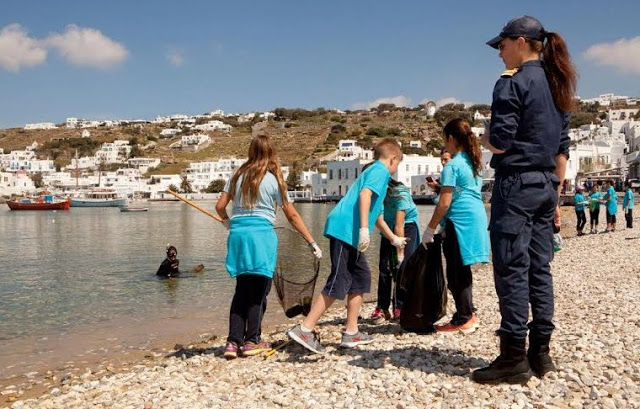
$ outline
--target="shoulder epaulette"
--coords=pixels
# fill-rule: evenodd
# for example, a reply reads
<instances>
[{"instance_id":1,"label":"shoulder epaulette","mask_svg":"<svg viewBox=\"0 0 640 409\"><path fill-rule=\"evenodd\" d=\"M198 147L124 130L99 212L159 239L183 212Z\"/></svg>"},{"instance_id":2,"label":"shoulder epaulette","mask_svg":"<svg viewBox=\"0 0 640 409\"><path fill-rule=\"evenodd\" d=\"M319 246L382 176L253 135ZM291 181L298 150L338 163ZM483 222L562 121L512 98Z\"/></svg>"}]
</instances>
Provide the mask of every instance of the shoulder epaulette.
<instances>
[{"instance_id":1,"label":"shoulder epaulette","mask_svg":"<svg viewBox=\"0 0 640 409\"><path fill-rule=\"evenodd\" d=\"M512 68L514 69L509 69L504 71L501 75L501 77L510 77L514 75L518 72L519 69L517 68Z\"/></svg>"}]
</instances>

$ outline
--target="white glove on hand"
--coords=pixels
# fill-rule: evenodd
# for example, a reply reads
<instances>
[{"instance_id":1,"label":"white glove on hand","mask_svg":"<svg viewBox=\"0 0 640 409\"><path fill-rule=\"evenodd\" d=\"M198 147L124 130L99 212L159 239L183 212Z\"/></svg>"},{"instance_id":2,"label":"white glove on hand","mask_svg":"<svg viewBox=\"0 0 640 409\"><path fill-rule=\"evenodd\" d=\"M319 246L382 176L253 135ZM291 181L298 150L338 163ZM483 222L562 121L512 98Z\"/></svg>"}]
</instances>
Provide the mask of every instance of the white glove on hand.
<instances>
[{"instance_id":1,"label":"white glove on hand","mask_svg":"<svg viewBox=\"0 0 640 409\"><path fill-rule=\"evenodd\" d=\"M230 219L223 219L222 222L223 225L228 232L230 229Z\"/></svg>"},{"instance_id":2,"label":"white glove on hand","mask_svg":"<svg viewBox=\"0 0 640 409\"><path fill-rule=\"evenodd\" d=\"M399 249L403 249L406 245L407 241L407 238L394 235L390 241L393 246Z\"/></svg>"},{"instance_id":3,"label":"white glove on hand","mask_svg":"<svg viewBox=\"0 0 640 409\"><path fill-rule=\"evenodd\" d=\"M369 229L366 227L359 229L359 235L358 248L357 246L358 251L363 252L369 247L370 242L370 238Z\"/></svg>"},{"instance_id":4,"label":"white glove on hand","mask_svg":"<svg viewBox=\"0 0 640 409\"><path fill-rule=\"evenodd\" d=\"M404 259L404 251L399 249L397 251L397 257L398 265L402 264L402 263Z\"/></svg>"},{"instance_id":5,"label":"white glove on hand","mask_svg":"<svg viewBox=\"0 0 640 409\"><path fill-rule=\"evenodd\" d=\"M312 252L317 259L321 259L322 257L322 251L319 247L315 241L308 244L308 245L311 249Z\"/></svg>"},{"instance_id":6,"label":"white glove on hand","mask_svg":"<svg viewBox=\"0 0 640 409\"><path fill-rule=\"evenodd\" d=\"M422 244L427 249L427 245L434 242L434 239L435 229L427 227L423 233Z\"/></svg>"}]
</instances>

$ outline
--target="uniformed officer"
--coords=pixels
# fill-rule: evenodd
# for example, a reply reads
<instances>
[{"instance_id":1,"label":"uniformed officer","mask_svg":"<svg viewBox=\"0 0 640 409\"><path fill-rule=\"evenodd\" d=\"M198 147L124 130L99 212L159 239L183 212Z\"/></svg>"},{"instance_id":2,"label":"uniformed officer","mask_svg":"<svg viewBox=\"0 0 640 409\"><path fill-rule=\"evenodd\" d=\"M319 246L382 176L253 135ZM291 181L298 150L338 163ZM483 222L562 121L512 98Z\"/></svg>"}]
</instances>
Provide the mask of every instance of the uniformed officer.
<instances>
[{"instance_id":1,"label":"uniformed officer","mask_svg":"<svg viewBox=\"0 0 640 409\"><path fill-rule=\"evenodd\" d=\"M560 35L545 31L539 20L523 15L508 22L498 36L488 41L488 45L499 50L506 69L494 87L490 128L483 137L483 142L494 154L490 164L496 172L491 205L490 235L493 255L494 277L502 318L498 333L500 337L500 354L488 367L475 370L471 378L478 383L525 383L534 372L541 377L547 372L555 369L549 353L549 342L553 328L554 295L550 265L553 255L553 223L560 225L558 203L559 181L564 179L569 147L569 112L573 107L577 76L564 41ZM528 325L529 331L529 351L525 349ZM530 302L533 319L527 325Z\"/></svg>"}]
</instances>

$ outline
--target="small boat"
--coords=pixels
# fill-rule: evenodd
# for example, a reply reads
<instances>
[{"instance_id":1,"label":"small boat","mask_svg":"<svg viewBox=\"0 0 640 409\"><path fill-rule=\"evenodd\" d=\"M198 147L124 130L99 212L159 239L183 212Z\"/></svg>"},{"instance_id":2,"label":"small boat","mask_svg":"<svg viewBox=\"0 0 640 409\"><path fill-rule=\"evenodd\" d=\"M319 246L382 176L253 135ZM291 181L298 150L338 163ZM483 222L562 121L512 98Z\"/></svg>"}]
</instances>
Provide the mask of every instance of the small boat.
<instances>
[{"instance_id":1,"label":"small boat","mask_svg":"<svg viewBox=\"0 0 640 409\"><path fill-rule=\"evenodd\" d=\"M62 200L56 199L51 195L44 195L46 196L31 197L13 201L8 201L6 202L10 209L11 210L69 210L71 202L69 198Z\"/></svg>"},{"instance_id":2,"label":"small boat","mask_svg":"<svg viewBox=\"0 0 640 409\"><path fill-rule=\"evenodd\" d=\"M120 206L120 211L123 212L144 212L148 211L148 207L142 207L124 206Z\"/></svg>"},{"instance_id":3,"label":"small boat","mask_svg":"<svg viewBox=\"0 0 640 409\"><path fill-rule=\"evenodd\" d=\"M71 207L116 207L125 206L127 203L127 197L120 197L116 191L112 189L95 189L85 193L80 197L71 197Z\"/></svg>"}]
</instances>

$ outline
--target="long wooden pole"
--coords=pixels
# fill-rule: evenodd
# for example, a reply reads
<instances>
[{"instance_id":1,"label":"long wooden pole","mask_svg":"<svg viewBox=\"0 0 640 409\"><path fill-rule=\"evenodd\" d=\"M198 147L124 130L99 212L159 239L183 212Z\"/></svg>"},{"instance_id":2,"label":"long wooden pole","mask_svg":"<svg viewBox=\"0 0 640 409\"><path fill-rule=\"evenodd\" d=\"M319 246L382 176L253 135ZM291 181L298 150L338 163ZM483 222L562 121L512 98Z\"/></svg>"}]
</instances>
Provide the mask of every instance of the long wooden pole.
<instances>
[{"instance_id":1,"label":"long wooden pole","mask_svg":"<svg viewBox=\"0 0 640 409\"><path fill-rule=\"evenodd\" d=\"M167 190L167 192L182 201L198 210L212 218L221 223L223 223L222 219L217 215L212 213L193 202L187 199L175 192L171 190Z\"/></svg>"}]
</instances>

